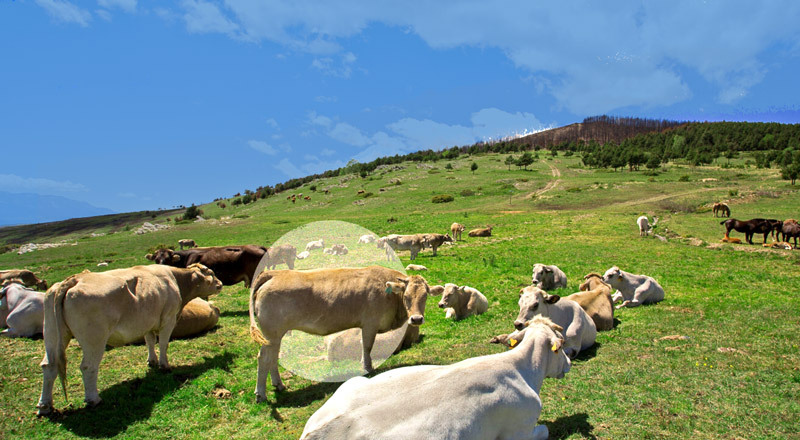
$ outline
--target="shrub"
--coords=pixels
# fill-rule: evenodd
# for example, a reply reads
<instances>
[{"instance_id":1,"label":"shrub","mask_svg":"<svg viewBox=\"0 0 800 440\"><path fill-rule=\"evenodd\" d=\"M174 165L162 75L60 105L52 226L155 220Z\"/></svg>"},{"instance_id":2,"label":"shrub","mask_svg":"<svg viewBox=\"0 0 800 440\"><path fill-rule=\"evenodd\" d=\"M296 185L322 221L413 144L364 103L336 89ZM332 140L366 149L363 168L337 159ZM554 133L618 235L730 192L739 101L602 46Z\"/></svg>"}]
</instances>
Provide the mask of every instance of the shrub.
<instances>
[{"instance_id":1,"label":"shrub","mask_svg":"<svg viewBox=\"0 0 800 440\"><path fill-rule=\"evenodd\" d=\"M203 213L202 212L202 211L197 208L193 203L189 208L187 208L183 215L183 219L186 220L191 220L196 218Z\"/></svg>"},{"instance_id":2,"label":"shrub","mask_svg":"<svg viewBox=\"0 0 800 440\"><path fill-rule=\"evenodd\" d=\"M224 209L228 206L224 203L220 203L219 206L222 209Z\"/></svg>"},{"instance_id":3,"label":"shrub","mask_svg":"<svg viewBox=\"0 0 800 440\"><path fill-rule=\"evenodd\" d=\"M737 189L730 189L728 193L730 197L734 197L738 196L739 193Z\"/></svg>"},{"instance_id":4,"label":"shrub","mask_svg":"<svg viewBox=\"0 0 800 440\"><path fill-rule=\"evenodd\" d=\"M241 198L237 198L233 200L232 204L233 206L237 206L242 204L242 202Z\"/></svg>"},{"instance_id":5,"label":"shrub","mask_svg":"<svg viewBox=\"0 0 800 440\"><path fill-rule=\"evenodd\" d=\"M254 197L250 194L246 194L243 198L242 196L242 203L244 204L248 204L254 201Z\"/></svg>"},{"instance_id":6,"label":"shrub","mask_svg":"<svg viewBox=\"0 0 800 440\"><path fill-rule=\"evenodd\" d=\"M389 223L394 223L398 221L395 217L391 217L386 221Z\"/></svg>"},{"instance_id":7,"label":"shrub","mask_svg":"<svg viewBox=\"0 0 800 440\"><path fill-rule=\"evenodd\" d=\"M316 191L317 188L316 185L312 185L308 188L313 192Z\"/></svg>"},{"instance_id":8,"label":"shrub","mask_svg":"<svg viewBox=\"0 0 800 440\"><path fill-rule=\"evenodd\" d=\"M433 197L432 200L433 203L446 203L451 202L455 199L452 195L446 194L441 194Z\"/></svg>"},{"instance_id":9,"label":"shrub","mask_svg":"<svg viewBox=\"0 0 800 440\"><path fill-rule=\"evenodd\" d=\"M453 168L451 163L447 163L449 164L446 164L445 169L450 170L454 169Z\"/></svg>"},{"instance_id":10,"label":"shrub","mask_svg":"<svg viewBox=\"0 0 800 440\"><path fill-rule=\"evenodd\" d=\"M460 195L464 197L472 196L476 193L473 190L469 189L465 189L460 192Z\"/></svg>"},{"instance_id":11,"label":"shrub","mask_svg":"<svg viewBox=\"0 0 800 440\"><path fill-rule=\"evenodd\" d=\"M679 177L678 181L681 182L688 182L690 179L689 175L683 175Z\"/></svg>"}]
</instances>

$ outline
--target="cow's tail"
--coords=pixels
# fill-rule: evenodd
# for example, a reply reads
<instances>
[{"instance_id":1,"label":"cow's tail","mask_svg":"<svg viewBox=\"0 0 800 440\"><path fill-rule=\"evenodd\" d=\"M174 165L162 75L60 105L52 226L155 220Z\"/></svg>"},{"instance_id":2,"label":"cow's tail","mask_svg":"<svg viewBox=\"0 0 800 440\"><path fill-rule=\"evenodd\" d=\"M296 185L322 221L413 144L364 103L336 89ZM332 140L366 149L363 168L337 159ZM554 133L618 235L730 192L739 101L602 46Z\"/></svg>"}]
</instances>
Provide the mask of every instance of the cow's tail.
<instances>
[{"instance_id":1,"label":"cow's tail","mask_svg":"<svg viewBox=\"0 0 800 440\"><path fill-rule=\"evenodd\" d=\"M78 282L78 278L71 277L66 280L53 286L47 291L44 301L44 328L43 333L45 344L45 358L42 362L42 365L51 364L55 364L64 394L66 400L68 401L67 388L66 365L66 360L64 340L64 334L69 331L66 325L63 314L63 308L65 296L68 290L75 286Z\"/></svg>"},{"instance_id":2,"label":"cow's tail","mask_svg":"<svg viewBox=\"0 0 800 440\"><path fill-rule=\"evenodd\" d=\"M272 278L271 272L263 272L258 275L254 281L251 289L249 306L250 324L250 334L252 339L262 345L269 344L266 340L258 327L255 316L256 298L260 287Z\"/></svg>"}]
</instances>

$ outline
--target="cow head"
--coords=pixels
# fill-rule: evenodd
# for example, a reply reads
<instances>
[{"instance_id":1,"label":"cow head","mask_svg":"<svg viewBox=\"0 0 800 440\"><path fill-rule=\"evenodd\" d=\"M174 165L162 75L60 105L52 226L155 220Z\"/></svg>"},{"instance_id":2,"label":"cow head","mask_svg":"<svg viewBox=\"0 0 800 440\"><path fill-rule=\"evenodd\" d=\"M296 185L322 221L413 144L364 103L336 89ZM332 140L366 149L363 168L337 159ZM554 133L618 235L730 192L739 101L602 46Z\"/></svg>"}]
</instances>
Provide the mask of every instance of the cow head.
<instances>
[{"instance_id":1,"label":"cow head","mask_svg":"<svg viewBox=\"0 0 800 440\"><path fill-rule=\"evenodd\" d=\"M172 250L164 248L160 248L153 253L145 256L146 259L153 261L157 264L172 265L178 263L180 260L180 256Z\"/></svg>"},{"instance_id":2,"label":"cow head","mask_svg":"<svg viewBox=\"0 0 800 440\"><path fill-rule=\"evenodd\" d=\"M458 302L458 296L464 292L464 286L458 286L452 283L448 283L444 286L442 298L439 302L438 305L439 308L455 307Z\"/></svg>"},{"instance_id":3,"label":"cow head","mask_svg":"<svg viewBox=\"0 0 800 440\"><path fill-rule=\"evenodd\" d=\"M617 266L613 266L613 267L606 271L603 276L603 281L608 284L612 286L618 286L622 279L623 275L621 271Z\"/></svg>"},{"instance_id":4,"label":"cow head","mask_svg":"<svg viewBox=\"0 0 800 440\"><path fill-rule=\"evenodd\" d=\"M525 326L526 322L538 315L546 317L550 317L549 306L560 300L560 296L556 295L550 295L537 287L533 286L528 286L520 290L520 297L518 302L520 309L518 316L514 323L516 330L522 330Z\"/></svg>"},{"instance_id":5,"label":"cow head","mask_svg":"<svg viewBox=\"0 0 800 440\"><path fill-rule=\"evenodd\" d=\"M591 273L584 276L584 281L579 287L579 291L586 291L593 290L598 283L602 283L602 278L599 274L595 273Z\"/></svg>"},{"instance_id":6,"label":"cow head","mask_svg":"<svg viewBox=\"0 0 800 440\"><path fill-rule=\"evenodd\" d=\"M48 289L48 285L46 281L37 278L36 284L35 284L37 289L42 291L46 291Z\"/></svg>"},{"instance_id":7,"label":"cow head","mask_svg":"<svg viewBox=\"0 0 800 440\"><path fill-rule=\"evenodd\" d=\"M452 243L453 241L452 236L451 238L449 234L445 234L443 240L443 242L450 242Z\"/></svg>"},{"instance_id":8,"label":"cow head","mask_svg":"<svg viewBox=\"0 0 800 440\"><path fill-rule=\"evenodd\" d=\"M553 276L553 272L551 268L542 264L536 263L533 268L531 284L537 287L544 284L545 280L552 280Z\"/></svg>"},{"instance_id":9,"label":"cow head","mask_svg":"<svg viewBox=\"0 0 800 440\"><path fill-rule=\"evenodd\" d=\"M387 293L399 295L402 297L403 305L408 317L408 325L418 326L424 323L424 313L427 297L430 289L425 279L417 274L406 278L397 278L397 282L386 282Z\"/></svg>"},{"instance_id":10,"label":"cow head","mask_svg":"<svg viewBox=\"0 0 800 440\"><path fill-rule=\"evenodd\" d=\"M191 283L194 289L194 297L206 297L210 295L219 293L223 286L221 281L217 279L212 270L198 262L189 266L187 269L192 271L191 279Z\"/></svg>"}]
</instances>

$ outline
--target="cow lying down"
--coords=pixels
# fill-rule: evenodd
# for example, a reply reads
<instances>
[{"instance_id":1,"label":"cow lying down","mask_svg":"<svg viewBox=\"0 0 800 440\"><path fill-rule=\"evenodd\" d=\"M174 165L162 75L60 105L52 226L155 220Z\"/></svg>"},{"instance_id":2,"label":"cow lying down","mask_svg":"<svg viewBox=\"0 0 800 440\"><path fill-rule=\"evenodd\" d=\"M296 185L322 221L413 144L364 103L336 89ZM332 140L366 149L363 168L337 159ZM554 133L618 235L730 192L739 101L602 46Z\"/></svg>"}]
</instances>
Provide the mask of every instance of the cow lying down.
<instances>
[{"instance_id":1,"label":"cow lying down","mask_svg":"<svg viewBox=\"0 0 800 440\"><path fill-rule=\"evenodd\" d=\"M7 327L0 335L10 337L32 337L42 333L43 325L43 311L44 293L33 290L15 282L11 282L0 289L0 328Z\"/></svg>"},{"instance_id":2,"label":"cow lying down","mask_svg":"<svg viewBox=\"0 0 800 440\"><path fill-rule=\"evenodd\" d=\"M431 295L435 296L442 293L442 298L438 304L439 308L446 309L446 318L451 319L460 320L473 315L479 315L485 313L488 309L488 301L486 297L476 289L468 286L459 286L452 283L448 283L444 286L431 286Z\"/></svg>"},{"instance_id":3,"label":"cow lying down","mask_svg":"<svg viewBox=\"0 0 800 440\"><path fill-rule=\"evenodd\" d=\"M547 439L548 427L537 424L542 407L539 392L545 377L561 378L569 371L571 364L561 347L564 342L559 327L546 318L537 317L528 326L515 349L496 354L472 358L450 365L424 365L396 368L371 378L355 377L344 383L323 406L312 415L305 426L301 440L331 439L445 439Z\"/></svg>"},{"instance_id":4,"label":"cow lying down","mask_svg":"<svg viewBox=\"0 0 800 440\"><path fill-rule=\"evenodd\" d=\"M621 300L625 300L616 308L629 307L634 307L644 304L652 304L663 300L665 295L664 290L654 278L644 275L636 275L620 270L617 266L613 266L603 275L603 281L618 291L612 295L612 299L615 303Z\"/></svg>"},{"instance_id":5,"label":"cow lying down","mask_svg":"<svg viewBox=\"0 0 800 440\"><path fill-rule=\"evenodd\" d=\"M360 328L354 328L323 337L328 361L335 362L350 360L359 360L362 353L362 340ZM383 333L377 333L372 351L370 352L371 358L385 360L392 354L410 347L419 340L419 327L404 325L403 327Z\"/></svg>"}]
</instances>

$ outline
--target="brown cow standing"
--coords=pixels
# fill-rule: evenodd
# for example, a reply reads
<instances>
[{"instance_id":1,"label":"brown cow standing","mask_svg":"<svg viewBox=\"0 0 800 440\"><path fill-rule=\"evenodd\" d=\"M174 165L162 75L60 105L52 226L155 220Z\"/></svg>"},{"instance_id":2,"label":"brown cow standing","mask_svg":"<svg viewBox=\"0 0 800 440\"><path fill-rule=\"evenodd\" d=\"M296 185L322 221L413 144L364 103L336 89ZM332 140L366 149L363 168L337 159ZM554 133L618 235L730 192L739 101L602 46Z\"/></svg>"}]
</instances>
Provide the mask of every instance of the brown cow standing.
<instances>
[{"instance_id":1,"label":"brown cow standing","mask_svg":"<svg viewBox=\"0 0 800 440\"><path fill-rule=\"evenodd\" d=\"M200 263L212 270L217 278L225 285L234 285L243 281L249 287L259 263L267 252L267 247L253 245L243 245L239 246L209 247L178 251L167 249L159 249L153 254L147 254L146 258L158 264L163 264L171 266L184 268L196 263Z\"/></svg>"}]
</instances>

